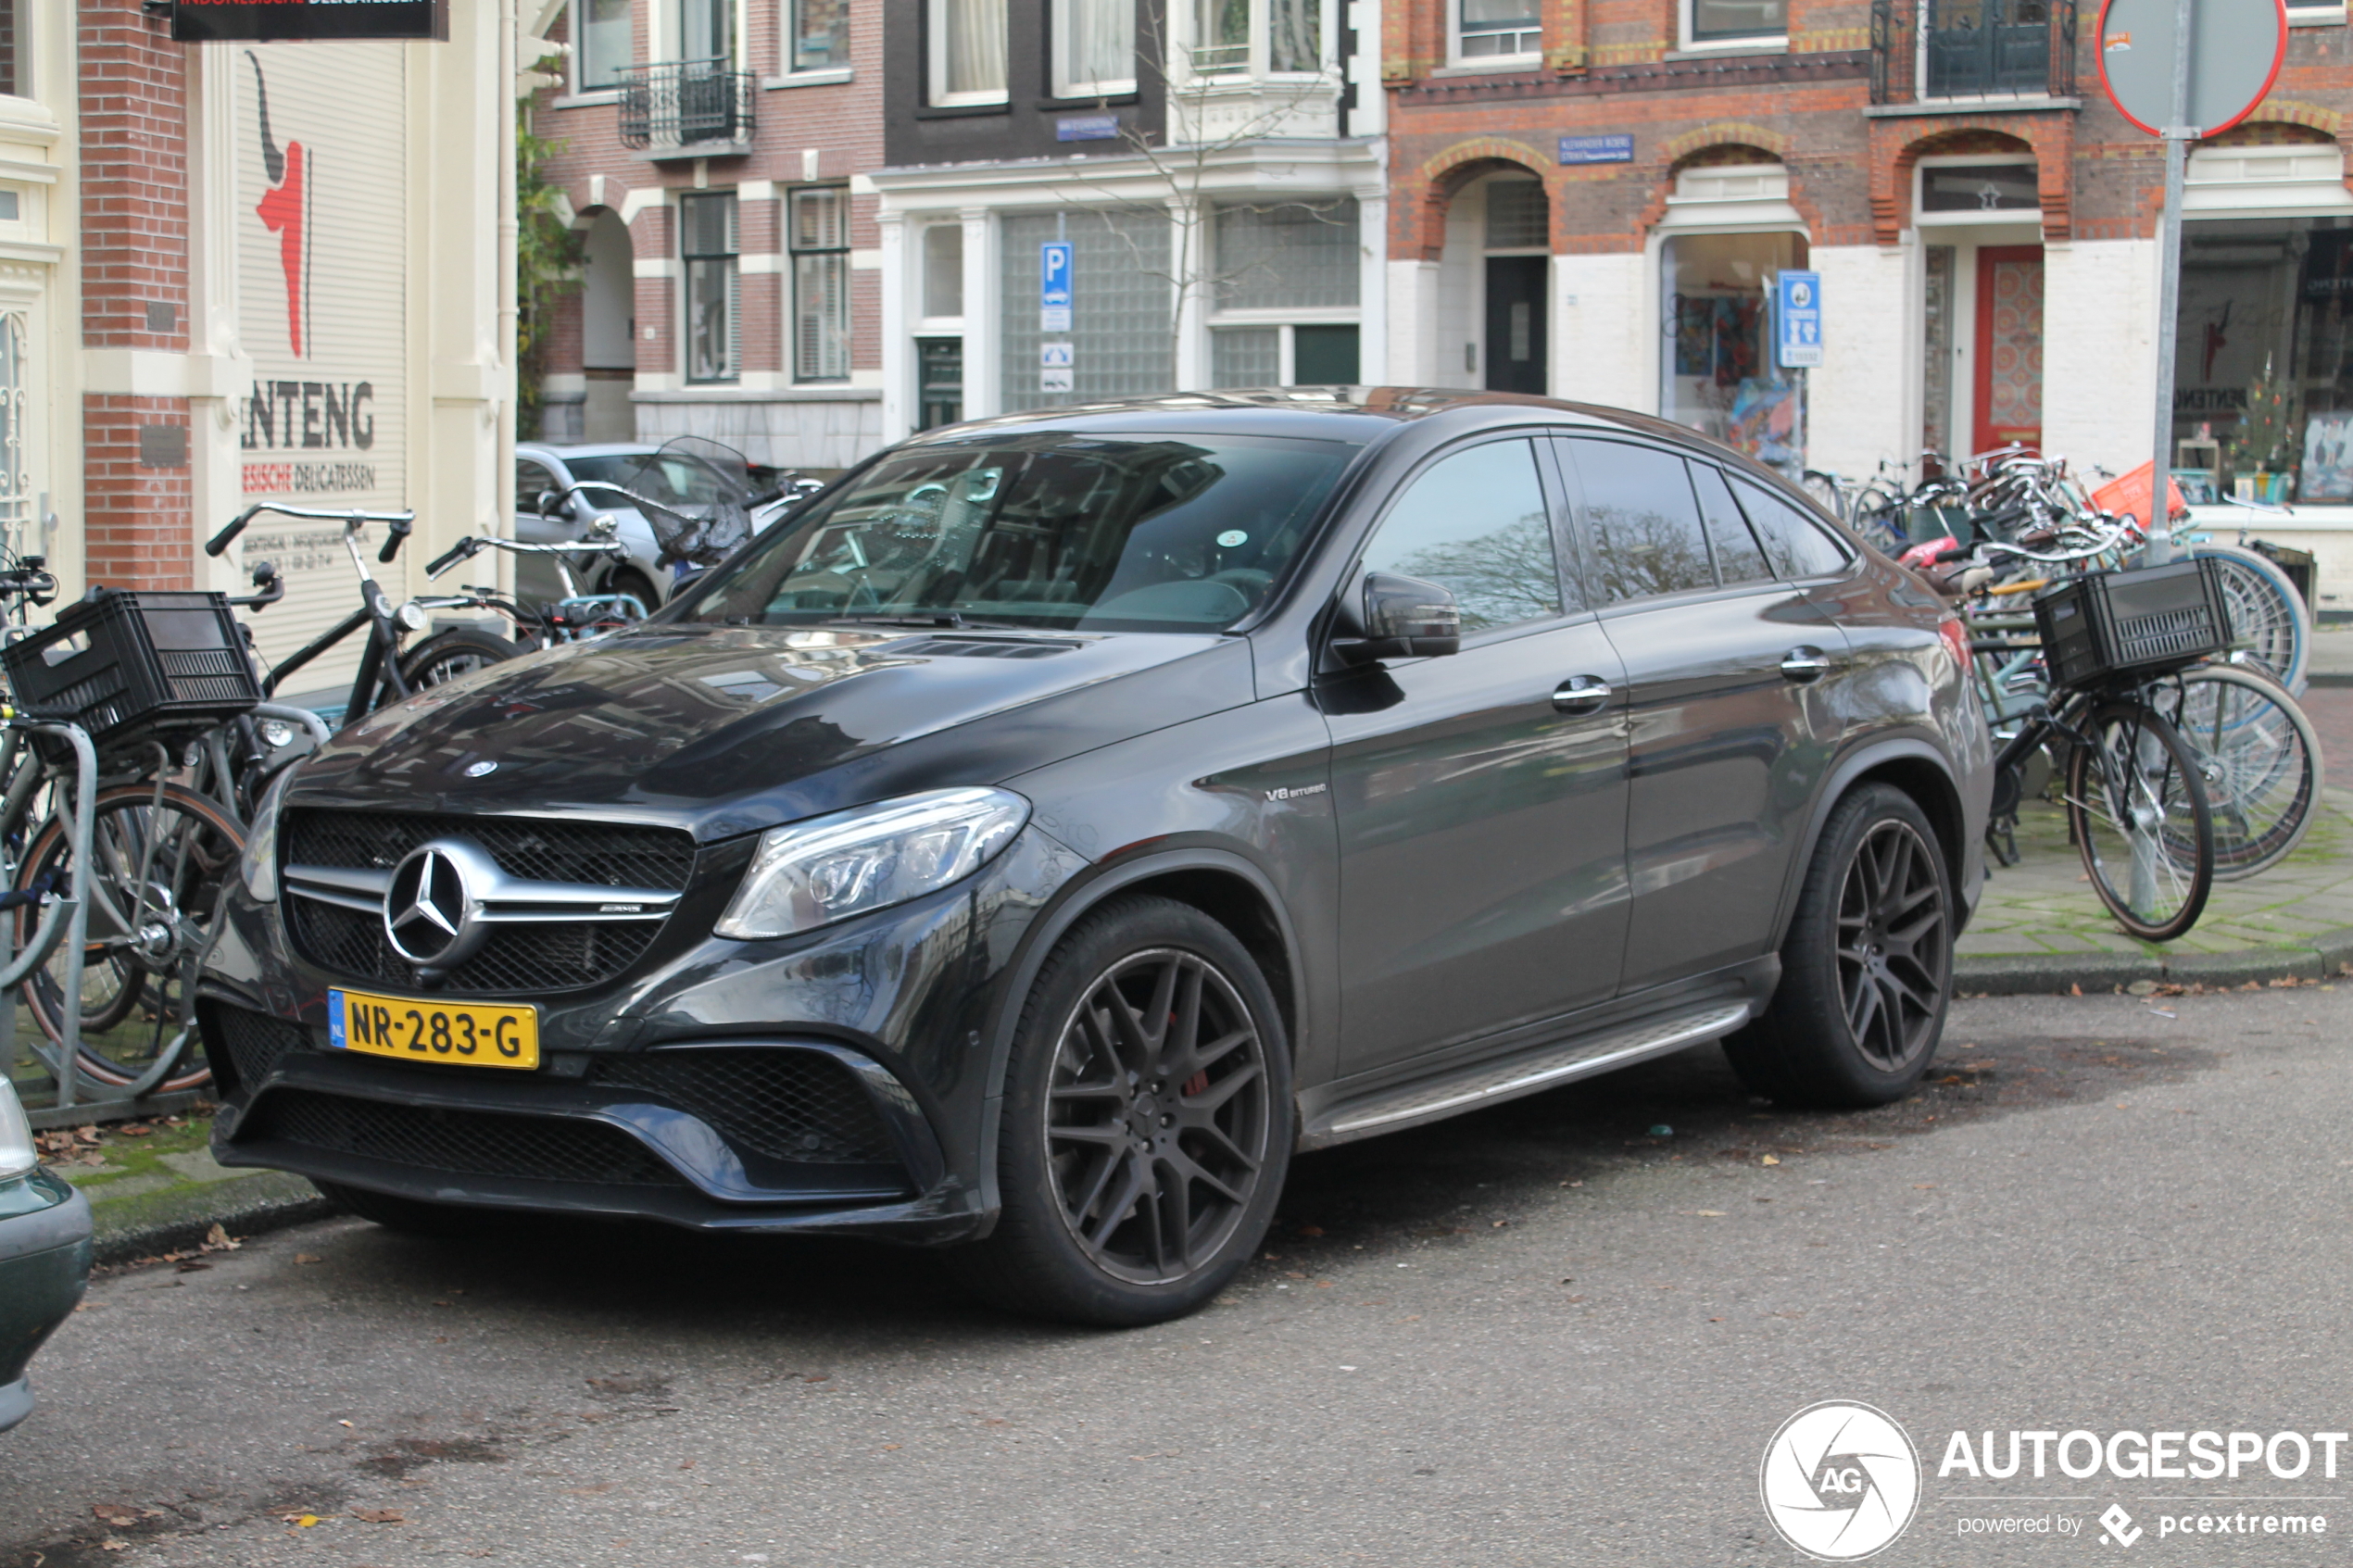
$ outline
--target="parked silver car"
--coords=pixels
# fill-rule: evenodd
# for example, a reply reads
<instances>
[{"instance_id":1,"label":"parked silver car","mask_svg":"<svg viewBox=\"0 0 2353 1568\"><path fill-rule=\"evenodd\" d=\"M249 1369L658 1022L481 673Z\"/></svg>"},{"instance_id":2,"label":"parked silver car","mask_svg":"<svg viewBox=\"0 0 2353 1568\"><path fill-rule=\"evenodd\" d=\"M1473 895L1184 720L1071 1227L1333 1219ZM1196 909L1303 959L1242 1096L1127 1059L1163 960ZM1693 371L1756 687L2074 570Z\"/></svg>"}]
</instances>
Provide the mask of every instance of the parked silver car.
<instances>
[{"instance_id":1,"label":"parked silver car","mask_svg":"<svg viewBox=\"0 0 2353 1568\"><path fill-rule=\"evenodd\" d=\"M578 537L598 517L611 517L628 554L621 559L585 561L574 568L593 592L623 592L636 595L649 611L664 602L674 584L673 571L660 562L660 546L647 519L617 493L596 488L565 496L553 515L539 512L540 495L550 491L561 495L576 484L618 485L659 501L705 502L717 479L692 460L642 442L558 445L527 443L517 446L515 498L518 537L525 543L545 544ZM524 599L558 597L560 591L552 568L535 560L518 567Z\"/></svg>"}]
</instances>

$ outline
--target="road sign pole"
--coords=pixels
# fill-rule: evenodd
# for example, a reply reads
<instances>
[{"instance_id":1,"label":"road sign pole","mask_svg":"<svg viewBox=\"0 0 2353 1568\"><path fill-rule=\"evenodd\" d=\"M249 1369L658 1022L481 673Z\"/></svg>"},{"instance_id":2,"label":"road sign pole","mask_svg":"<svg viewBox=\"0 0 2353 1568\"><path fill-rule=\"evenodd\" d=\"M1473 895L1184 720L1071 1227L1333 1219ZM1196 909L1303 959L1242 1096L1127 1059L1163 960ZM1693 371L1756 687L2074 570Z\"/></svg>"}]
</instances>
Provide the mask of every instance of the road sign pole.
<instances>
[{"instance_id":1,"label":"road sign pole","mask_svg":"<svg viewBox=\"0 0 2353 1568\"><path fill-rule=\"evenodd\" d=\"M2146 558L2150 564L2164 564L2173 557L2168 531L2173 445L2175 366L2177 353L2183 206L2188 152L2198 132L2188 125L2196 15L2194 0L2176 0L2175 48L2172 58L2171 112L2161 132L2165 160L2162 203L2158 222L2159 283L2155 412Z\"/></svg>"}]
</instances>

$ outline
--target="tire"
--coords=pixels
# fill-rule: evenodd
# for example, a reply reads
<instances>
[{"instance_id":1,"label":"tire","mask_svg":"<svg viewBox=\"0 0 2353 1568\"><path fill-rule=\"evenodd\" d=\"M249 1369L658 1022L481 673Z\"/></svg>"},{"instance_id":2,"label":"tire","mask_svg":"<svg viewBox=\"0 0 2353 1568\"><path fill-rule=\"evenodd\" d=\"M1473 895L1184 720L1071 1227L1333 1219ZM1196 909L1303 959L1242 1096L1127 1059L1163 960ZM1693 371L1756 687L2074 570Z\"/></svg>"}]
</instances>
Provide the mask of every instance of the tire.
<instances>
[{"instance_id":1,"label":"tire","mask_svg":"<svg viewBox=\"0 0 2353 1568\"><path fill-rule=\"evenodd\" d=\"M1017 1023L999 1126L998 1169L1001 1212L992 1235L948 1253L949 1266L975 1295L1010 1311L1089 1325L1131 1326L1164 1322L1200 1308L1227 1284L1264 1238L1278 1200L1293 1139L1290 1047L1274 996L1258 966L1232 934L1196 909L1161 897L1120 897L1087 917L1062 939L1041 970Z\"/></svg>"},{"instance_id":2,"label":"tire","mask_svg":"<svg viewBox=\"0 0 2353 1568\"><path fill-rule=\"evenodd\" d=\"M434 634L404 656L400 664L401 675L412 692L422 691L470 674L524 651L512 640L477 628L457 627Z\"/></svg>"},{"instance_id":3,"label":"tire","mask_svg":"<svg viewBox=\"0 0 2353 1568\"><path fill-rule=\"evenodd\" d=\"M623 567L612 572L604 584L604 593L634 595L648 615L661 608L662 600L654 583L642 573L633 568Z\"/></svg>"},{"instance_id":4,"label":"tire","mask_svg":"<svg viewBox=\"0 0 2353 1568\"><path fill-rule=\"evenodd\" d=\"M2305 690L2312 633L2310 612L2287 575L2273 562L2250 548L2217 544L2193 546L2192 556L2215 558L2222 568L2222 584L2236 640L2246 643L2246 657L2294 695Z\"/></svg>"},{"instance_id":5,"label":"tire","mask_svg":"<svg viewBox=\"0 0 2353 1568\"><path fill-rule=\"evenodd\" d=\"M2169 941L2192 928L2202 912L2213 883L2215 837L2202 765L2171 725L2152 709L2124 701L2097 708L2084 728L2091 744L2071 748L2065 802L2070 829L2095 892L2126 934L2149 941Z\"/></svg>"},{"instance_id":6,"label":"tire","mask_svg":"<svg viewBox=\"0 0 2353 1568\"><path fill-rule=\"evenodd\" d=\"M2244 880L2270 869L2296 849L2308 831L2326 776L2321 745L2309 718L2284 688L2248 669L2208 663L2183 671L2179 693L2160 692L2159 708L2200 760L2214 827L2216 880Z\"/></svg>"},{"instance_id":7,"label":"tire","mask_svg":"<svg viewBox=\"0 0 2353 1568\"><path fill-rule=\"evenodd\" d=\"M315 1179L312 1184L327 1198L356 1216L403 1235L446 1239L464 1239L496 1233L510 1218L499 1211L432 1202Z\"/></svg>"},{"instance_id":8,"label":"tire","mask_svg":"<svg viewBox=\"0 0 2353 1568\"><path fill-rule=\"evenodd\" d=\"M93 804L94 871L82 993L82 1069L94 1080L111 1085L128 1085L143 1074L177 1034L182 996L228 879L235 875L245 836L241 825L212 798L172 784L164 789L160 824L152 784L131 784L102 791ZM60 890L67 885L72 861L66 823L52 814L28 845L16 884L28 889L44 875ZM63 1034L63 959L54 956L22 988L22 999L43 1034L54 1042ZM182 1069L157 1085L155 1093L196 1087L211 1076L200 1050L182 1055ZM159 925L169 944L158 949L134 947L124 939L134 917L140 925ZM39 927L41 910L27 905L17 912L16 942L20 949ZM147 897L137 893L141 861L147 865Z\"/></svg>"},{"instance_id":9,"label":"tire","mask_svg":"<svg viewBox=\"0 0 2353 1568\"><path fill-rule=\"evenodd\" d=\"M1950 998L1954 905L1949 867L1931 823L1913 798L1891 785L1875 784L1854 790L1835 806L1817 843L1783 947L1781 982L1762 1016L1725 1042L1725 1052L1746 1087L1786 1105L1844 1109L1886 1104L1915 1088L1937 1050Z\"/></svg>"}]
</instances>

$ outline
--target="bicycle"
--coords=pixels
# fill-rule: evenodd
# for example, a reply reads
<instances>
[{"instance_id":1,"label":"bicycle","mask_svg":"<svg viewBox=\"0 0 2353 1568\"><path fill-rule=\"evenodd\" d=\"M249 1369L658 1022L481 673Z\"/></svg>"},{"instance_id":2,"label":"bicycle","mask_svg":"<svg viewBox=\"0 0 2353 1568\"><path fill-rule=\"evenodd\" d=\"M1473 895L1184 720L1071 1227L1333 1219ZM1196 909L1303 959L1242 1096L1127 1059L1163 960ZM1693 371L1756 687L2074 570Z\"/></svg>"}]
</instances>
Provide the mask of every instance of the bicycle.
<instances>
[{"instance_id":1,"label":"bicycle","mask_svg":"<svg viewBox=\"0 0 2353 1568\"><path fill-rule=\"evenodd\" d=\"M564 596L531 610L515 598L486 586L462 585L461 595L417 601L436 608L473 607L494 609L515 622L517 636L529 642L535 650L600 635L645 621L649 609L636 595L626 593L590 594L584 592L570 558L585 555L627 558L627 547L614 537L614 524L605 518L584 539L554 544L535 544L490 536L466 536L424 568L431 581L486 549L519 556L545 556L551 559L564 590Z\"/></svg>"}]
</instances>

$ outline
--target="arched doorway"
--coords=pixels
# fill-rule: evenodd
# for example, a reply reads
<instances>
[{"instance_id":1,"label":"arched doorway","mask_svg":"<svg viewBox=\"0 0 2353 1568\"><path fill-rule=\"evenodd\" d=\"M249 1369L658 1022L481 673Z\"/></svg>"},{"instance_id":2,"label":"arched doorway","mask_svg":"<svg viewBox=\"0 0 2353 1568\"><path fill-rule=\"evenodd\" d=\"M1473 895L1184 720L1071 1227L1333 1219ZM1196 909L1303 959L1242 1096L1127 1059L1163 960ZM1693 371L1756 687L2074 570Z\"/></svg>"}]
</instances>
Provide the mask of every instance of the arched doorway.
<instances>
[{"instance_id":1,"label":"arched doorway","mask_svg":"<svg viewBox=\"0 0 2353 1568\"><path fill-rule=\"evenodd\" d=\"M634 251L628 228L610 207L596 210L584 235L582 310L583 362L586 384L582 439L590 442L626 441L635 437L634 407L630 398L635 378Z\"/></svg>"}]
</instances>

